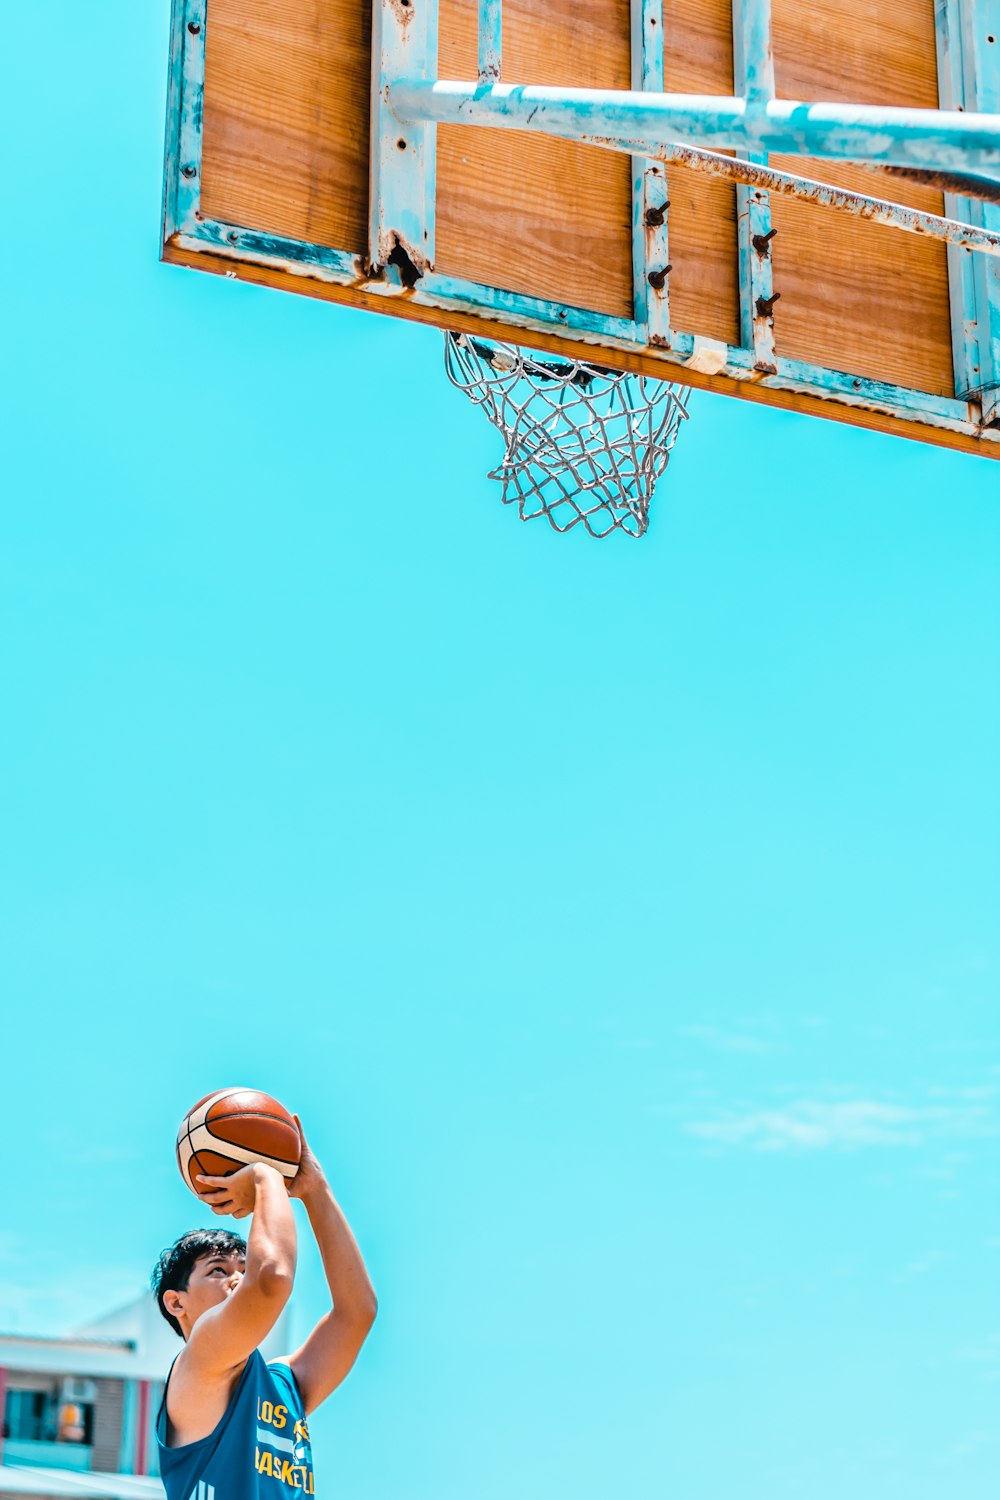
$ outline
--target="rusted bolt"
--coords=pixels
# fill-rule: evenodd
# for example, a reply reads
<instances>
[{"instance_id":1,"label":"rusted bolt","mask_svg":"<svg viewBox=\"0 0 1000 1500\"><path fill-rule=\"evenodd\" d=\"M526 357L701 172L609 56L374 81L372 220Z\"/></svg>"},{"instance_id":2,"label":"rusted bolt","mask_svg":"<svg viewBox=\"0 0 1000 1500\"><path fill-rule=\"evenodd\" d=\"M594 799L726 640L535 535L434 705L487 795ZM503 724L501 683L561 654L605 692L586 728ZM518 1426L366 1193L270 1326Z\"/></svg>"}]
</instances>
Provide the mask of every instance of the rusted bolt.
<instances>
[{"instance_id":1,"label":"rusted bolt","mask_svg":"<svg viewBox=\"0 0 1000 1500\"><path fill-rule=\"evenodd\" d=\"M193 21L188 23L187 29L192 36L196 36L200 33L201 29L200 23Z\"/></svg>"},{"instance_id":2,"label":"rusted bolt","mask_svg":"<svg viewBox=\"0 0 1000 1500\"><path fill-rule=\"evenodd\" d=\"M768 318L772 315L775 302L780 299L780 293L775 293L768 297L761 297L756 300L756 311L759 316Z\"/></svg>"},{"instance_id":3,"label":"rusted bolt","mask_svg":"<svg viewBox=\"0 0 1000 1500\"><path fill-rule=\"evenodd\" d=\"M195 165L191 164L187 164L182 167L182 175L187 179L193 179L197 174L197 169Z\"/></svg>"},{"instance_id":4,"label":"rusted bolt","mask_svg":"<svg viewBox=\"0 0 1000 1500\"><path fill-rule=\"evenodd\" d=\"M672 268L669 264L662 269L650 271L647 277L648 284L657 292L661 292L665 287L668 275Z\"/></svg>"},{"instance_id":5,"label":"rusted bolt","mask_svg":"<svg viewBox=\"0 0 1000 1500\"><path fill-rule=\"evenodd\" d=\"M752 244L755 251L762 257L768 256L770 251L770 241L777 233L777 228L771 228L767 233L762 235L756 234L752 236Z\"/></svg>"},{"instance_id":6,"label":"rusted bolt","mask_svg":"<svg viewBox=\"0 0 1000 1500\"><path fill-rule=\"evenodd\" d=\"M665 220L666 213L670 207L670 203L668 199L661 207L652 206L647 209L645 215L645 225L649 228L654 228L662 226Z\"/></svg>"},{"instance_id":7,"label":"rusted bolt","mask_svg":"<svg viewBox=\"0 0 1000 1500\"><path fill-rule=\"evenodd\" d=\"M240 236L236 230L232 230L227 233L227 238L230 243L234 245L238 244Z\"/></svg>"},{"instance_id":8,"label":"rusted bolt","mask_svg":"<svg viewBox=\"0 0 1000 1500\"><path fill-rule=\"evenodd\" d=\"M405 139L401 138L397 140L397 148L402 151L405 151L407 148L407 143Z\"/></svg>"}]
</instances>

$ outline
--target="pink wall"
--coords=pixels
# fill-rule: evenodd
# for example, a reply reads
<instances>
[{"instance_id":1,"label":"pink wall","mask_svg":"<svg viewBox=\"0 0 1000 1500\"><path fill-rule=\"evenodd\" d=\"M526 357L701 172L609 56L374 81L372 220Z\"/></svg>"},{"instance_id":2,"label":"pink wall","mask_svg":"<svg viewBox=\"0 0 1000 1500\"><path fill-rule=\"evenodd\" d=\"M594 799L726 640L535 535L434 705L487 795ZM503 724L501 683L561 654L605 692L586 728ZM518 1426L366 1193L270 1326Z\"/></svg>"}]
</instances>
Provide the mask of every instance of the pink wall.
<instances>
[{"instance_id":1,"label":"pink wall","mask_svg":"<svg viewBox=\"0 0 1000 1500\"><path fill-rule=\"evenodd\" d=\"M139 1476L147 1474L151 1381L141 1379L138 1383L138 1406L136 1436L135 1472Z\"/></svg>"}]
</instances>

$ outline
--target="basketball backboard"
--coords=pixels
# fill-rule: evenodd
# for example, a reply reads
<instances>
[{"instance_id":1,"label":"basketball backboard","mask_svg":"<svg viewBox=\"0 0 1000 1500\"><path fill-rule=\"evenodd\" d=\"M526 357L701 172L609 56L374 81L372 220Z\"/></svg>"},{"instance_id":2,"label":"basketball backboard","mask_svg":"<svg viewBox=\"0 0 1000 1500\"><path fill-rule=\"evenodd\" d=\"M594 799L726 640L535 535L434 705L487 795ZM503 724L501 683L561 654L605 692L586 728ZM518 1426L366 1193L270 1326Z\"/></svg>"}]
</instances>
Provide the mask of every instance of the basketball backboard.
<instances>
[{"instance_id":1,"label":"basketball backboard","mask_svg":"<svg viewBox=\"0 0 1000 1500\"><path fill-rule=\"evenodd\" d=\"M1000 458L1000 257L985 245L1000 229L1000 205L943 192L926 165L1000 178L1000 137L971 129L973 115L1000 110L1000 0L772 0L720 0L504 0L491 0L305 0L303 0L173 0L163 259L299 293L545 350ZM873 125L865 160L894 161L895 168L808 157L812 135L795 131L809 111L786 111L780 131L771 100L821 101L833 127L854 121L848 104L887 111L962 110L971 156L939 132L934 157L905 155L902 134L889 150ZM627 153L608 139L609 110L586 100L593 144L539 131L564 130L573 89L700 96L700 135L685 134L676 114L653 121L665 141L695 143L748 164L743 185L720 176L706 153L674 144L657 158ZM705 135L704 106L745 100L770 107L768 129L735 147L732 122ZM821 191L785 196L777 175L784 171L845 191L838 211ZM932 216L948 214L980 235L942 239ZM873 215L851 194L889 200L914 212ZM923 167L924 180L897 175L900 162Z\"/></svg>"}]
</instances>

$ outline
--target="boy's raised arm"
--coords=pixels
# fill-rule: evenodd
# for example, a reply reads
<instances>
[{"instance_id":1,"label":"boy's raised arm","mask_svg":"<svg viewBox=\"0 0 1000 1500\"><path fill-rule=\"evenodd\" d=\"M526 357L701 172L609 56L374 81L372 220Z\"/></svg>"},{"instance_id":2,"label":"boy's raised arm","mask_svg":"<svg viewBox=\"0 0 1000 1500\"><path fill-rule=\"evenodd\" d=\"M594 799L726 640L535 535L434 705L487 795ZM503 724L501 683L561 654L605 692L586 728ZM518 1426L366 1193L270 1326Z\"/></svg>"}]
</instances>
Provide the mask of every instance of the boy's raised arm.
<instances>
[{"instance_id":1,"label":"boy's raised arm","mask_svg":"<svg viewBox=\"0 0 1000 1500\"><path fill-rule=\"evenodd\" d=\"M183 1355L187 1374L211 1380L242 1364L274 1327L291 1293L296 1265L296 1230L284 1180L274 1168L257 1163L226 1177L200 1177L203 1199L217 1215L253 1216L247 1240L246 1270L238 1286L225 1301L204 1314L195 1324Z\"/></svg>"},{"instance_id":2,"label":"boy's raised arm","mask_svg":"<svg viewBox=\"0 0 1000 1500\"><path fill-rule=\"evenodd\" d=\"M303 1201L320 1251L332 1303L331 1309L319 1322L301 1347L288 1359L308 1413L316 1408L340 1383L352 1367L375 1318L378 1304L358 1246L319 1164L306 1143L300 1122L296 1120L303 1138L303 1156L299 1171L288 1191Z\"/></svg>"}]
</instances>

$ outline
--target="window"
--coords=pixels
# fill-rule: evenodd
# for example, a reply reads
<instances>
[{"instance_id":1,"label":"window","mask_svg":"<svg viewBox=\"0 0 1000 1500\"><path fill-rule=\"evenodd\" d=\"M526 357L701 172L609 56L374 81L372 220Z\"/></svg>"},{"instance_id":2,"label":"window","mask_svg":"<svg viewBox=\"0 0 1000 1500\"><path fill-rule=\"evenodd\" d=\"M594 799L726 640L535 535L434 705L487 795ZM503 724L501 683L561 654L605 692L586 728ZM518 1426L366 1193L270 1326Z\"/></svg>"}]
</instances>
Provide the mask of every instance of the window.
<instances>
[{"instance_id":1,"label":"window","mask_svg":"<svg viewBox=\"0 0 1000 1500\"><path fill-rule=\"evenodd\" d=\"M56 1406L52 1393L47 1391L13 1390L7 1394L4 1429L4 1437L18 1441L54 1441L56 1436Z\"/></svg>"},{"instance_id":2,"label":"window","mask_svg":"<svg viewBox=\"0 0 1000 1500\"><path fill-rule=\"evenodd\" d=\"M3 1428L5 1438L14 1441L70 1443L89 1446L92 1442L94 1408L93 1403L59 1399L52 1391L14 1389L7 1394Z\"/></svg>"}]
</instances>

